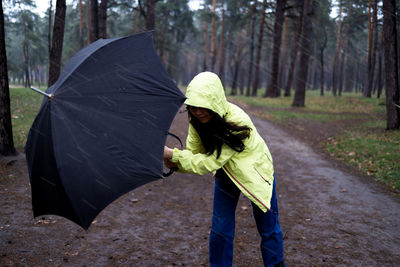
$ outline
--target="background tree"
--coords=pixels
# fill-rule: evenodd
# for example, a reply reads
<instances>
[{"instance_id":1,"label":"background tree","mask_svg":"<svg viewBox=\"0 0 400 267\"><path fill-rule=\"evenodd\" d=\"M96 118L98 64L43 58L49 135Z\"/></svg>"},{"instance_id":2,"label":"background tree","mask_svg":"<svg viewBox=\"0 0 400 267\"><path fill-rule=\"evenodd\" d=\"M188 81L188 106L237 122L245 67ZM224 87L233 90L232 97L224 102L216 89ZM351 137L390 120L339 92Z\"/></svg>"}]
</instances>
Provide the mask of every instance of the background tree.
<instances>
[{"instance_id":1,"label":"background tree","mask_svg":"<svg viewBox=\"0 0 400 267\"><path fill-rule=\"evenodd\" d=\"M386 76L385 74L386 88L386 100L387 122L387 129L391 130L400 128L400 101L398 63L396 59L398 58L396 19L396 4L395 0L383 0L383 12L384 20L383 24L384 32L385 61L385 68Z\"/></svg>"},{"instance_id":2,"label":"background tree","mask_svg":"<svg viewBox=\"0 0 400 267\"><path fill-rule=\"evenodd\" d=\"M274 31L273 52L272 56L271 75L270 81L267 87L266 91L265 96L270 97L276 97L280 95L280 89L278 86L279 68L281 43L282 37L282 31L284 20L284 15L286 0L277 0L276 3L275 16Z\"/></svg>"},{"instance_id":3,"label":"background tree","mask_svg":"<svg viewBox=\"0 0 400 267\"><path fill-rule=\"evenodd\" d=\"M300 50L300 61L299 63L302 68L298 68L295 94L292 106L299 107L303 107L305 103L305 94L306 90L309 61L310 53L311 55L310 48L311 43L310 39L312 30L311 16L313 15L313 0L305 0L303 7L303 11L302 36L300 44L301 49Z\"/></svg>"},{"instance_id":4,"label":"background tree","mask_svg":"<svg viewBox=\"0 0 400 267\"><path fill-rule=\"evenodd\" d=\"M107 26L106 28L107 22L107 7L108 1L106 0L101 0L101 1L98 14L98 37L103 39L107 38Z\"/></svg>"},{"instance_id":5,"label":"background tree","mask_svg":"<svg viewBox=\"0 0 400 267\"><path fill-rule=\"evenodd\" d=\"M295 23L293 38L291 50L290 60L290 64L288 74L287 81L286 83L284 96L290 96L291 94L292 84L294 76L297 59L298 50L302 32L303 16L303 12L304 0L296 0L296 11L297 15L295 17L296 22Z\"/></svg>"},{"instance_id":6,"label":"background tree","mask_svg":"<svg viewBox=\"0 0 400 267\"><path fill-rule=\"evenodd\" d=\"M8 156L13 154L16 152L14 146L12 130L11 118L10 103L9 86L8 79L7 60L5 40L4 19L2 1L0 1L0 155L4 156Z\"/></svg>"},{"instance_id":7,"label":"background tree","mask_svg":"<svg viewBox=\"0 0 400 267\"><path fill-rule=\"evenodd\" d=\"M56 9L54 25L52 43L49 62L49 74L48 87L49 87L56 82L60 74L61 70L61 62L63 45L64 33L65 20L66 12L66 4L65 0L57 0L56 5Z\"/></svg>"}]
</instances>

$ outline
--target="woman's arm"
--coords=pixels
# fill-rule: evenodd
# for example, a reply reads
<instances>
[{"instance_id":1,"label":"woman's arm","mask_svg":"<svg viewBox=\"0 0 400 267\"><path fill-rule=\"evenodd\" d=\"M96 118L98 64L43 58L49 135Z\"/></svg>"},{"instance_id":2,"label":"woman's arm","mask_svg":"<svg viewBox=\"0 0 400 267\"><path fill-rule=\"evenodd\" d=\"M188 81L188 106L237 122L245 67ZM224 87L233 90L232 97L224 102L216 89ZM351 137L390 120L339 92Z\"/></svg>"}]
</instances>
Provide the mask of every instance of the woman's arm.
<instances>
[{"instance_id":1,"label":"woman's arm","mask_svg":"<svg viewBox=\"0 0 400 267\"><path fill-rule=\"evenodd\" d=\"M185 172L194 173L202 175L215 171L224 166L229 159L238 152L235 151L231 148L223 143L220 156L217 159L217 151L210 155L205 154L201 153L194 154L188 150L180 150L176 148L173 150L172 155L171 162L176 164L180 172ZM168 150L167 154L171 153Z\"/></svg>"}]
</instances>

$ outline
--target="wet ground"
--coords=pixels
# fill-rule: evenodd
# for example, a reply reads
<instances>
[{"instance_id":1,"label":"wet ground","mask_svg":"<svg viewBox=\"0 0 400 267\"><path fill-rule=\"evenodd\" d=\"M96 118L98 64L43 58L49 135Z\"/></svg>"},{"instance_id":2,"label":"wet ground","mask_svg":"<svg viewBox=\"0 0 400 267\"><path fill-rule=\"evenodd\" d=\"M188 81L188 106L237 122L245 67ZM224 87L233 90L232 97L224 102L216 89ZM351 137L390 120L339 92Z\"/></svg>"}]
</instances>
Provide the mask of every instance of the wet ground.
<instances>
[{"instance_id":1,"label":"wet ground","mask_svg":"<svg viewBox=\"0 0 400 267\"><path fill-rule=\"evenodd\" d=\"M208 238L211 222L213 190L213 178L210 174L205 176L176 174L170 177L143 186L125 195L107 207L96 219L88 231L83 230L75 224L57 216L32 217L29 180L25 160L17 160L2 168L7 178L0 180L0 266L208 266ZM400 266L400 201L368 177L364 177L330 159L313 146L280 129L269 122L258 118L253 119L258 130L267 141L274 158L280 213L280 221L283 232L286 262L290 266ZM241 197L237 211L237 224L235 242L234 266L262 266L258 237L249 200ZM178 114L171 131L184 138L187 127L187 114Z\"/></svg>"}]
</instances>

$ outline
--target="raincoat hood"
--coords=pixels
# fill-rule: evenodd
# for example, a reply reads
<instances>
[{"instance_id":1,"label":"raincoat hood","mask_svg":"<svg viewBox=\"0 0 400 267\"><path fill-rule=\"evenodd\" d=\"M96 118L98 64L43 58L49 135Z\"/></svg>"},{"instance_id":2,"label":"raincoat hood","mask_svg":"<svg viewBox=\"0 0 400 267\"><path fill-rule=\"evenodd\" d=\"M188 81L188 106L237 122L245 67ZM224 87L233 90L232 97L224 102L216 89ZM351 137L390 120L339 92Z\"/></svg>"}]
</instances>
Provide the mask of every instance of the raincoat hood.
<instances>
[{"instance_id":1,"label":"raincoat hood","mask_svg":"<svg viewBox=\"0 0 400 267\"><path fill-rule=\"evenodd\" d=\"M226 99L223 86L219 77L215 74L211 72L202 72L195 76L189 84L187 88L186 94L187 100L186 98L185 104L192 106L204 108L212 110L220 116L223 117L228 113L229 109L229 105Z\"/></svg>"}]
</instances>

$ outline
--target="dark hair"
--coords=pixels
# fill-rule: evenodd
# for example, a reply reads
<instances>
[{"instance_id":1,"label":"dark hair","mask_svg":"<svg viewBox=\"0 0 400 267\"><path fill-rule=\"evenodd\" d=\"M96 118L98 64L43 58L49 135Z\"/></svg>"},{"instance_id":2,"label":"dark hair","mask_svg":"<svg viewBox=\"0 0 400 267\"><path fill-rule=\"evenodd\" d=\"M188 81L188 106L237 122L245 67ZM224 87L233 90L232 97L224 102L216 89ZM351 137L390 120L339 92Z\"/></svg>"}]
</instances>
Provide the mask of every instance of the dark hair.
<instances>
[{"instance_id":1,"label":"dark hair","mask_svg":"<svg viewBox=\"0 0 400 267\"><path fill-rule=\"evenodd\" d=\"M204 148L205 148L207 154L210 155L217 149L217 157L218 159L221 153L222 144L224 143L230 147L234 150L238 152L242 152L245 148L243 141L244 139L249 137L251 128L247 126L239 126L231 122L227 122L225 118L220 116L216 113L211 110L207 109L207 110L213 117L206 123L202 123L194 116L190 112L189 108L187 108L189 116L189 120L192 125L196 130L199 135Z\"/></svg>"}]
</instances>

